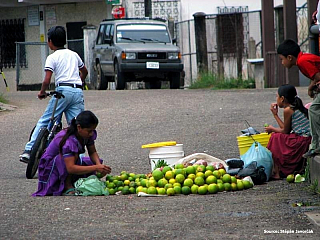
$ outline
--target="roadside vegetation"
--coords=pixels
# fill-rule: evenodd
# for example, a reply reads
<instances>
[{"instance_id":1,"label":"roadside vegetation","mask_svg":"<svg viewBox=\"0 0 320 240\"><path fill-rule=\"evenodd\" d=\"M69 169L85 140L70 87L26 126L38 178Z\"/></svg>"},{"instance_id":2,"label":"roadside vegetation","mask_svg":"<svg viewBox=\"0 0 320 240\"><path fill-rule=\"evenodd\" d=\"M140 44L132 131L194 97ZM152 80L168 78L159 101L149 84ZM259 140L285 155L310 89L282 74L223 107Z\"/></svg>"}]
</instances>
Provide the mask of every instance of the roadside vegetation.
<instances>
[{"instance_id":1,"label":"roadside vegetation","mask_svg":"<svg viewBox=\"0 0 320 240\"><path fill-rule=\"evenodd\" d=\"M252 79L244 80L240 78L238 79L234 78L226 79L219 79L216 75L209 73L205 73L207 74L201 74L200 78L196 81L192 83L189 89L196 89L209 88L214 90L221 89L240 89L255 88L255 83L254 79Z\"/></svg>"},{"instance_id":2,"label":"roadside vegetation","mask_svg":"<svg viewBox=\"0 0 320 240\"><path fill-rule=\"evenodd\" d=\"M3 103L8 103L8 102L0 92L0 102Z\"/></svg>"},{"instance_id":3,"label":"roadside vegetation","mask_svg":"<svg viewBox=\"0 0 320 240\"><path fill-rule=\"evenodd\" d=\"M311 158L307 159L307 165L306 165L304 174L302 175L309 184L310 184L308 188L314 193L316 194L320 194L320 189L318 185L318 181L316 180L312 181L310 177L310 163L311 159L309 159Z\"/></svg>"}]
</instances>

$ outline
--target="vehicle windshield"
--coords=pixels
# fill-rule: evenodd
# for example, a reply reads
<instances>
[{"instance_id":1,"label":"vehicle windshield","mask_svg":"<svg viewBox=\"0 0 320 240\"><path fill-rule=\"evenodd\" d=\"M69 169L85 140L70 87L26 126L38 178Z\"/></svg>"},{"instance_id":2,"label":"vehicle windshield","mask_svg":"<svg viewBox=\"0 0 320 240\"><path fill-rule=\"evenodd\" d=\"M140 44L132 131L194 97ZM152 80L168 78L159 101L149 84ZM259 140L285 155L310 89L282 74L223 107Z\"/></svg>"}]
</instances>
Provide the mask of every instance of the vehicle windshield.
<instances>
[{"instance_id":1,"label":"vehicle windshield","mask_svg":"<svg viewBox=\"0 0 320 240\"><path fill-rule=\"evenodd\" d=\"M121 25L117 26L116 40L118 43L141 42L155 42L170 43L170 39L167 30L166 26L161 25L139 24L128 24L126 25Z\"/></svg>"}]
</instances>

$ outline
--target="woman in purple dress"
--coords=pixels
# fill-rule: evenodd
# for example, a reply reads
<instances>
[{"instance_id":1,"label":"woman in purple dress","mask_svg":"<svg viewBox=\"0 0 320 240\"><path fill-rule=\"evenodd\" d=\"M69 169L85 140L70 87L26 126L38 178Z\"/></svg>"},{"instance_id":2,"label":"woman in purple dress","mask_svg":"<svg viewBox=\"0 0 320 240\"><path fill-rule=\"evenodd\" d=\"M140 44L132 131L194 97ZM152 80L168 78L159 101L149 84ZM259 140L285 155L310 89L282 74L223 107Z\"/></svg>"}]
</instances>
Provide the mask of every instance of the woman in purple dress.
<instances>
[{"instance_id":1,"label":"woman in purple dress","mask_svg":"<svg viewBox=\"0 0 320 240\"><path fill-rule=\"evenodd\" d=\"M82 111L76 118L72 119L70 126L58 133L50 144L41 158L38 170L38 176L39 180L38 185L38 190L31 196L44 196L51 195L55 196L64 195L75 195L75 190L73 185L75 181L81 177L99 172L104 176L111 172L111 167L102 164L95 147L94 142L97 136L96 128L98 124L98 118L90 111ZM80 158L79 155L85 153L85 146L87 149L89 157Z\"/></svg>"}]
</instances>

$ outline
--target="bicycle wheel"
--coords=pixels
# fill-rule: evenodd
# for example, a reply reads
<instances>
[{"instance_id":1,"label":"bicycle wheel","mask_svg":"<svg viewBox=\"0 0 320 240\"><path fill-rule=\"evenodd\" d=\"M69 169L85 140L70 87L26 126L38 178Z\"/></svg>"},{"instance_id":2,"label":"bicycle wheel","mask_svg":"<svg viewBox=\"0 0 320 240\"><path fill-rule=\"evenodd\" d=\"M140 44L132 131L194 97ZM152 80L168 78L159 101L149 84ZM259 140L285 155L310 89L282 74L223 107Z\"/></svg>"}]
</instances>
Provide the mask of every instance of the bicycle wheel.
<instances>
[{"instance_id":1,"label":"bicycle wheel","mask_svg":"<svg viewBox=\"0 0 320 240\"><path fill-rule=\"evenodd\" d=\"M38 165L41 157L43 153L45 150L47 143L47 138L49 134L49 131L46 129L48 128L41 128L33 146L30 154L30 158L28 163L26 172L26 176L28 179L32 179L36 173L38 169Z\"/></svg>"},{"instance_id":2,"label":"bicycle wheel","mask_svg":"<svg viewBox=\"0 0 320 240\"><path fill-rule=\"evenodd\" d=\"M30 141L35 128L37 127L35 126L34 126L29 136L29 141Z\"/></svg>"}]
</instances>

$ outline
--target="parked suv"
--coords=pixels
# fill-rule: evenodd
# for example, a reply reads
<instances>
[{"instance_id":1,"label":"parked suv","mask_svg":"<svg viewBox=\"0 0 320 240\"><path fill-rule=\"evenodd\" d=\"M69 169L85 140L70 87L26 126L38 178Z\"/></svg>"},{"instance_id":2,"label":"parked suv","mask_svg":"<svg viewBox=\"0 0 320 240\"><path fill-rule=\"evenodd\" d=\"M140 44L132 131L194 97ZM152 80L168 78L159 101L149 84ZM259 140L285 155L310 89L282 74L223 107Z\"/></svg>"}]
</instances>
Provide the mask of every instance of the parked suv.
<instances>
[{"instance_id":1,"label":"parked suv","mask_svg":"<svg viewBox=\"0 0 320 240\"><path fill-rule=\"evenodd\" d=\"M139 19L114 19L110 20L103 20L100 24L93 52L93 62L97 77L90 86L100 90L108 89L108 82L115 82L116 89L121 90L125 88L126 82L135 81L143 81L149 83L149 87L154 89L161 88L161 81L170 81L170 88L175 89L180 88L180 75L183 70L183 65L181 62L181 55L178 47L174 45L165 22L159 20Z\"/></svg>"}]
</instances>

